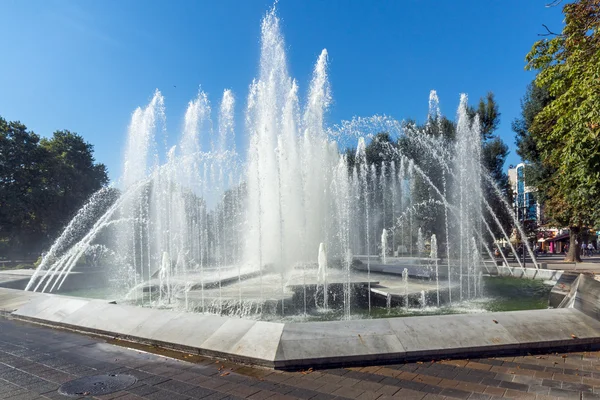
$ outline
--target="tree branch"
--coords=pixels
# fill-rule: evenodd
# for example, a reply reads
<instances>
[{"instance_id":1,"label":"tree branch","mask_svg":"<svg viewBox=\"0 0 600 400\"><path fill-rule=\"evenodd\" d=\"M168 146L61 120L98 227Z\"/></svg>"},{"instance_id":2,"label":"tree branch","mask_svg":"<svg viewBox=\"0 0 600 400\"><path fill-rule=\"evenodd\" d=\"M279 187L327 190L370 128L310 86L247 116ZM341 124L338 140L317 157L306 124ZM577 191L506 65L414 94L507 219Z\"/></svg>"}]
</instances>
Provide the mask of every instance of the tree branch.
<instances>
[{"instance_id":1,"label":"tree branch","mask_svg":"<svg viewBox=\"0 0 600 400\"><path fill-rule=\"evenodd\" d=\"M548 8L553 7L559 5L562 1L563 0L555 0L550 3L549 3L544 6Z\"/></svg>"},{"instance_id":2,"label":"tree branch","mask_svg":"<svg viewBox=\"0 0 600 400\"><path fill-rule=\"evenodd\" d=\"M538 36L560 36L562 35L551 31L547 26L548 25L542 24L542 26L546 29L547 33L539 33Z\"/></svg>"}]
</instances>

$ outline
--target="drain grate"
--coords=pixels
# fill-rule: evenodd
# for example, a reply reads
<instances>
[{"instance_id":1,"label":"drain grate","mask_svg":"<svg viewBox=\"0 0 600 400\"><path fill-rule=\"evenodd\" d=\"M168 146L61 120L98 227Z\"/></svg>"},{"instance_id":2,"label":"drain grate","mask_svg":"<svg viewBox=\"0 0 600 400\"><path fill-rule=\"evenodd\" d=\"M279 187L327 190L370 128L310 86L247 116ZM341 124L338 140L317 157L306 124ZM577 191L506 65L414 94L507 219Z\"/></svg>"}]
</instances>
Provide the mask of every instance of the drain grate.
<instances>
[{"instance_id":1,"label":"drain grate","mask_svg":"<svg viewBox=\"0 0 600 400\"><path fill-rule=\"evenodd\" d=\"M66 382L58 389L58 393L69 396L95 396L108 394L123 390L137 382L136 378L130 375L110 374L108 375L103 375L89 376Z\"/></svg>"}]
</instances>

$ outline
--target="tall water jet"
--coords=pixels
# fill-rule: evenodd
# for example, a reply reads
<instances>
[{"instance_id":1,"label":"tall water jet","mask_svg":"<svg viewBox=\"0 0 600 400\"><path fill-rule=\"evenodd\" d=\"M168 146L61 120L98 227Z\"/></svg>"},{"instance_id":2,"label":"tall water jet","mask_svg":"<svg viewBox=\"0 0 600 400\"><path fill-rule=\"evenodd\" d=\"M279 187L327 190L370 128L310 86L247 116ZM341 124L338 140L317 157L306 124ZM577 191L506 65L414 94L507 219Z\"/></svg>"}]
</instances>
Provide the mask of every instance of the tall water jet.
<instances>
[{"instance_id":1,"label":"tall water jet","mask_svg":"<svg viewBox=\"0 0 600 400\"><path fill-rule=\"evenodd\" d=\"M387 263L388 235L387 229L383 229L381 237L381 251L382 251L381 255L382 263L385 264Z\"/></svg>"},{"instance_id":2,"label":"tall water jet","mask_svg":"<svg viewBox=\"0 0 600 400\"><path fill-rule=\"evenodd\" d=\"M404 268L402 272L402 278L404 285L404 303L406 311L408 311L409 307L409 303L408 282L408 277L409 277L407 268Z\"/></svg>"},{"instance_id":3,"label":"tall water jet","mask_svg":"<svg viewBox=\"0 0 600 400\"><path fill-rule=\"evenodd\" d=\"M419 227L417 233L417 248L418 256L421 257L424 255L425 251L425 241L424 236L422 230L423 229Z\"/></svg>"},{"instance_id":4,"label":"tall water jet","mask_svg":"<svg viewBox=\"0 0 600 400\"><path fill-rule=\"evenodd\" d=\"M320 243L319 247L318 256L318 275L317 273L318 281L317 279L318 284L322 285L323 297L323 308L326 309L328 308L328 281L327 283L328 274L327 257L324 243Z\"/></svg>"},{"instance_id":5,"label":"tall water jet","mask_svg":"<svg viewBox=\"0 0 600 400\"><path fill-rule=\"evenodd\" d=\"M366 156L366 145L363 137L359 138L355 159L360 169L359 179L360 180L358 184L361 189L360 194L363 200L365 238L364 247L366 250L367 262L368 300L368 309L370 314L371 308L371 288L370 275L371 271L370 242L370 202L369 179L368 180L369 169Z\"/></svg>"},{"instance_id":6,"label":"tall water jet","mask_svg":"<svg viewBox=\"0 0 600 400\"><path fill-rule=\"evenodd\" d=\"M430 242L430 258L433 260L434 264L435 273L436 291L437 306L440 307L440 298L439 277L439 273L438 252L437 239L435 234L432 234Z\"/></svg>"}]
</instances>

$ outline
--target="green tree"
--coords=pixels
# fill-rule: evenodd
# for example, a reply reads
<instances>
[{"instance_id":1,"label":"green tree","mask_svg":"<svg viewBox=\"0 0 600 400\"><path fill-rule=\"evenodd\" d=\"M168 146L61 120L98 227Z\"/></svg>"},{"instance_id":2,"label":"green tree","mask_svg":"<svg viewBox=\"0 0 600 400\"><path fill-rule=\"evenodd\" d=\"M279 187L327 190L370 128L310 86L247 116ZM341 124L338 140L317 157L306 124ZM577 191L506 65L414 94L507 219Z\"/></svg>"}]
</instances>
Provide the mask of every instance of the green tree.
<instances>
[{"instance_id":1,"label":"green tree","mask_svg":"<svg viewBox=\"0 0 600 400\"><path fill-rule=\"evenodd\" d=\"M499 126L501 114L493 92L488 92L485 98L480 98L477 107L469 107L468 114L473 121L476 115L480 120L482 145L481 154L481 160L484 170L499 189L504 199L498 197L496 191L487 179L483 179L482 184L483 196L502 225L501 229L494 223L489 223L495 239L503 237L502 230L510 235L514 223L512 216L506 208L503 199L511 205L512 197L508 177L504 170L504 165L509 152L508 147L495 133ZM488 222L493 220L488 208L484 206L484 217Z\"/></svg>"},{"instance_id":2,"label":"green tree","mask_svg":"<svg viewBox=\"0 0 600 400\"><path fill-rule=\"evenodd\" d=\"M45 201L46 211L42 218L47 228L47 234L49 238L56 237L77 211L92 194L108 183L106 167L102 164L96 164L93 155L93 145L89 144L78 134L66 130L54 132L52 138L40 140L40 147L45 153L45 185L50 194Z\"/></svg>"},{"instance_id":3,"label":"green tree","mask_svg":"<svg viewBox=\"0 0 600 400\"><path fill-rule=\"evenodd\" d=\"M472 120L477 115L479 118L481 126L481 132L483 142L493 138L493 134L498 128L500 124L500 118L501 114L499 111L499 107L495 100L495 95L491 91L487 93L486 98L480 98L477 108L469 107L467 111Z\"/></svg>"},{"instance_id":4,"label":"green tree","mask_svg":"<svg viewBox=\"0 0 600 400\"><path fill-rule=\"evenodd\" d=\"M527 69L537 71L535 83L538 87L547 89L551 99L535 116L529 130L543 165L553 171L552 175L541 178L537 189L545 195L545 210L549 218L558 225L568 226L570 230L570 247L566 260L579 260L576 239L582 229L600 225L600 209L597 205L600 199L600 0L582 0L564 5L565 26L560 34L550 39L544 39L536 42L527 57Z\"/></svg>"},{"instance_id":5,"label":"green tree","mask_svg":"<svg viewBox=\"0 0 600 400\"><path fill-rule=\"evenodd\" d=\"M549 165L542 163L541 154L534 139L530 133L530 129L536 116L552 99L546 88L538 86L533 82L528 85L525 95L521 101L521 116L512 122L512 129L516 134L517 153L526 164L524 172L526 179L526 185L531 187L538 188L542 182L552 176L555 172L555 168ZM534 196L539 205L543 207L546 199L545 193L536 189ZM540 227L530 223L525 226L526 233L530 233L536 230ZM541 223L545 223L544 219Z\"/></svg>"},{"instance_id":6,"label":"green tree","mask_svg":"<svg viewBox=\"0 0 600 400\"><path fill-rule=\"evenodd\" d=\"M0 255L12 257L35 256L51 243L89 197L109 182L105 166L94 162L93 147L80 136L68 131L56 131L50 139L42 139L19 122L8 122L0 117L0 208Z\"/></svg>"},{"instance_id":7,"label":"green tree","mask_svg":"<svg viewBox=\"0 0 600 400\"><path fill-rule=\"evenodd\" d=\"M39 241L43 236L44 228L40 218L42 209L40 202L43 198L43 171L39 171L44 159L44 153L39 146L40 136L27 130L26 126L18 122L8 122L0 117L0 188L0 250L5 254L13 253L26 244Z\"/></svg>"}]
</instances>

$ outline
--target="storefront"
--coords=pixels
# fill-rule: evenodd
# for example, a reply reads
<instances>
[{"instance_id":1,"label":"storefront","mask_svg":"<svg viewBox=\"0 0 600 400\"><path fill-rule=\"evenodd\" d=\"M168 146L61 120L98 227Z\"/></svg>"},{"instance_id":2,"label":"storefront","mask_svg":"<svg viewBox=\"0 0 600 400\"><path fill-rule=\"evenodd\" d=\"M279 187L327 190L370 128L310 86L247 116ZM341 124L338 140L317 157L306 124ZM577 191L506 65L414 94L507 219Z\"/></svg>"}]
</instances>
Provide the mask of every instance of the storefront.
<instances>
[{"instance_id":1,"label":"storefront","mask_svg":"<svg viewBox=\"0 0 600 400\"><path fill-rule=\"evenodd\" d=\"M547 252L553 254L557 254L564 253L565 249L568 244L570 239L569 236L569 231L558 234L557 236L544 240L547 247Z\"/></svg>"}]
</instances>

